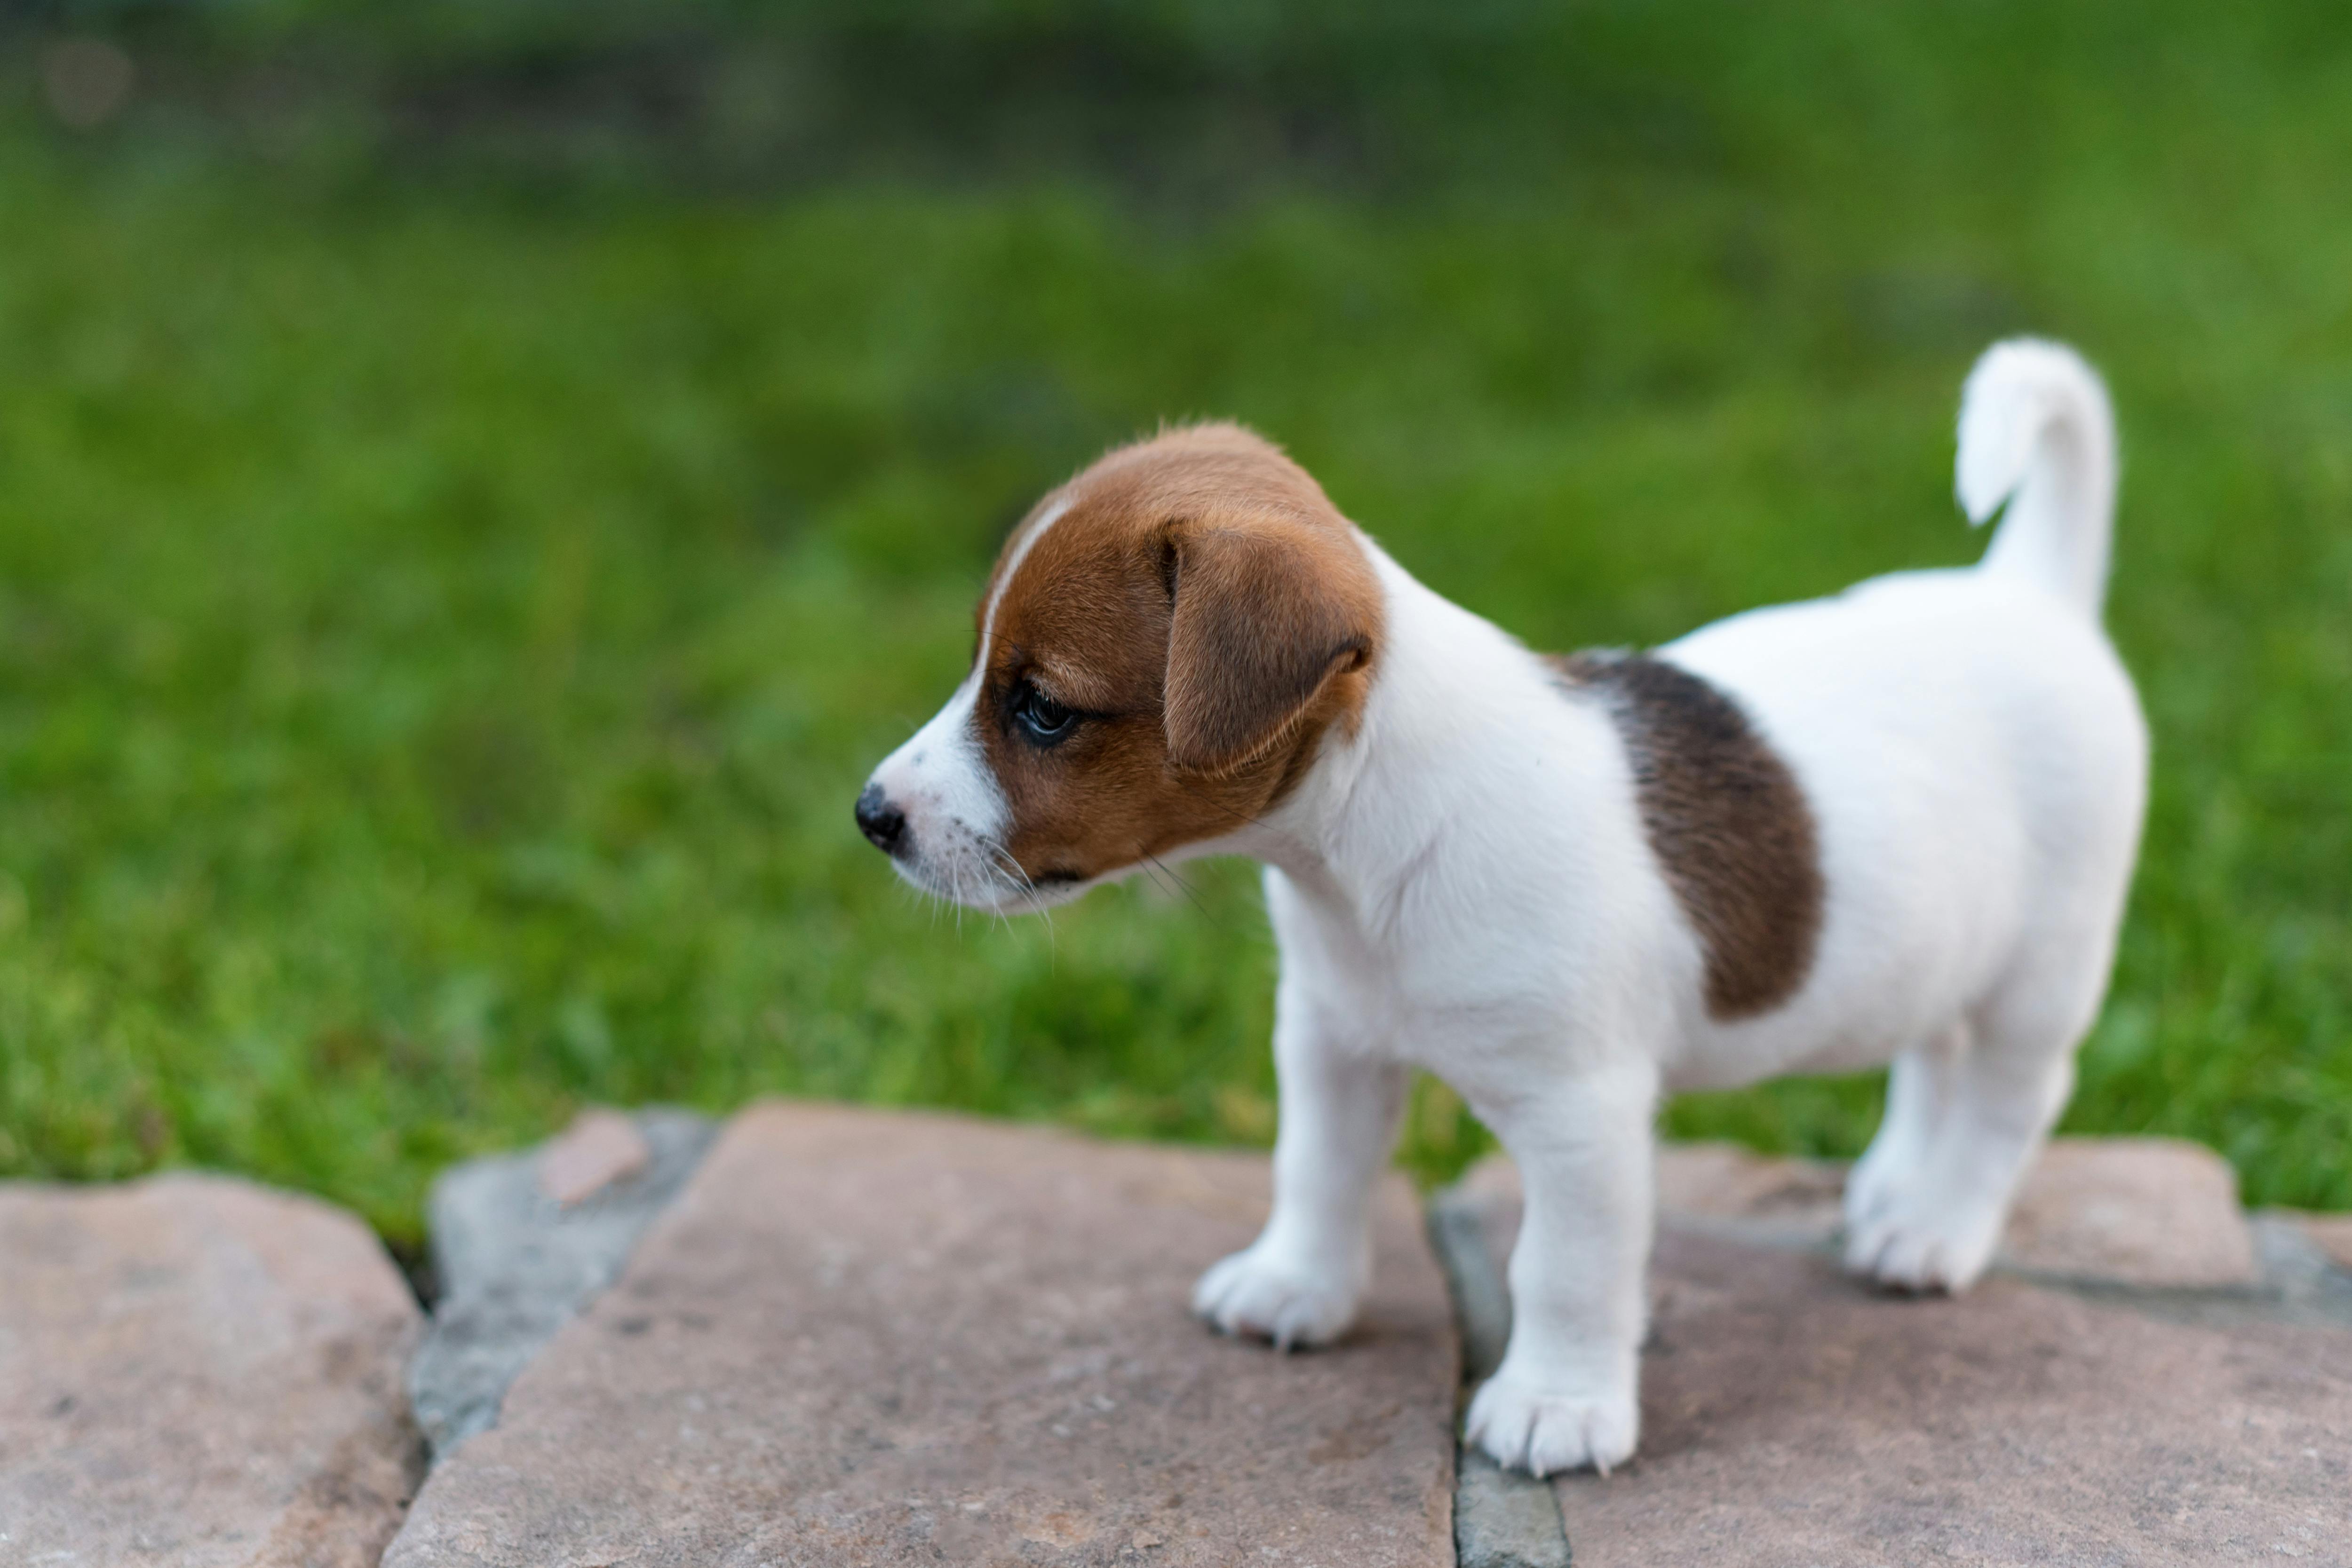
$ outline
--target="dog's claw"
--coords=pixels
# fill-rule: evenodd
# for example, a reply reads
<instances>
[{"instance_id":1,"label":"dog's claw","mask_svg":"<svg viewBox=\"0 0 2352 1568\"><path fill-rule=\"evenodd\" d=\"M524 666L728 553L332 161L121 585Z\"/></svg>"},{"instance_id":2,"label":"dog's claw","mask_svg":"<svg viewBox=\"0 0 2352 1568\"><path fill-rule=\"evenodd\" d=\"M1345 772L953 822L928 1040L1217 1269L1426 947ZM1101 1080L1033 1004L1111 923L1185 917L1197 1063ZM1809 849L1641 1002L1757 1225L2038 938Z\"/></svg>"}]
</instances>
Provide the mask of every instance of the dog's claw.
<instances>
[{"instance_id":1,"label":"dog's claw","mask_svg":"<svg viewBox=\"0 0 2352 1568\"><path fill-rule=\"evenodd\" d=\"M1500 1372L1483 1385L1473 1401L1465 1425L1465 1437L1507 1469L1520 1469L1539 1477L1589 1466L1603 1476L1633 1455L1638 1438L1638 1412L1633 1389L1591 1395L1538 1389Z\"/></svg>"},{"instance_id":2,"label":"dog's claw","mask_svg":"<svg viewBox=\"0 0 2352 1568\"><path fill-rule=\"evenodd\" d=\"M1287 1353L1329 1343L1344 1332L1353 1320L1356 1292L1344 1285L1316 1278L1314 1270L1263 1255L1254 1248L1221 1260L1203 1274L1193 1293L1192 1312L1223 1333L1265 1337L1277 1352Z\"/></svg>"}]
</instances>

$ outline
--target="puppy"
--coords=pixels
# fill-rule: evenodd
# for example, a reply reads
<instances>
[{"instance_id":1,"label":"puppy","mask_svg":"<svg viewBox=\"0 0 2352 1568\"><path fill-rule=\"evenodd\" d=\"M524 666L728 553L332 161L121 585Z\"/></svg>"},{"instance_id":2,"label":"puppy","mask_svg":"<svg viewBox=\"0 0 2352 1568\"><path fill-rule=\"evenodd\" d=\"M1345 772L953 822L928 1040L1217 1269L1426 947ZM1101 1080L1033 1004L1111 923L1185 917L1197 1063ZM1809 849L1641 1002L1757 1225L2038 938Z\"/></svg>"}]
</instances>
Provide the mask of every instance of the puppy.
<instances>
[{"instance_id":1,"label":"puppy","mask_svg":"<svg viewBox=\"0 0 2352 1568\"><path fill-rule=\"evenodd\" d=\"M1042 909L1155 860L1234 853L1259 859L1281 964L1274 1040L1282 1103L1271 1217L1255 1245L1207 1270L1192 1305L1219 1328L1290 1346L1327 1343L1348 1328L1369 1274L1369 1193L1390 1156L1412 1066L1450 1082L1514 1157L1526 1186L1507 1355L1470 1406L1466 1434L1501 1463L1539 1473L1621 1463L1634 1451L1653 1202L1653 1115L1663 1092L1893 1063L1885 1122L1846 1190L1847 1266L1901 1290L1965 1290L1988 1264L2018 1181L2072 1091L2073 1057L2105 988L2144 810L2147 738L2131 683L2100 629L2116 466L2110 408L2096 375L2067 348L2022 339L1990 349L1967 381L1958 431L1958 498L1974 523L2008 510L1979 565L1876 578L1832 599L1738 614L1651 653L1546 657L1416 582L1273 445L1230 423L1181 428L1112 453L1044 498L1010 536L979 602L973 665L941 711L877 768L856 805L860 828L918 888L990 911Z\"/></svg>"}]
</instances>

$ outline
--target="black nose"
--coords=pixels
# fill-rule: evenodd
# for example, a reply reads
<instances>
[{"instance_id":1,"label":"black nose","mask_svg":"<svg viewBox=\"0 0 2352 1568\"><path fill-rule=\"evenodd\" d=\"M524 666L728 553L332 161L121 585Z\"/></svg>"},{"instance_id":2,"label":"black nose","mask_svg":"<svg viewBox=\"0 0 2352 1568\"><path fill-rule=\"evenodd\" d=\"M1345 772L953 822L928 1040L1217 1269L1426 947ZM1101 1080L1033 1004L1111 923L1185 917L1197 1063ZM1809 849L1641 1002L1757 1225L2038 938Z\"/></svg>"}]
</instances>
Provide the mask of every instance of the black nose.
<instances>
[{"instance_id":1,"label":"black nose","mask_svg":"<svg viewBox=\"0 0 2352 1568\"><path fill-rule=\"evenodd\" d=\"M903 812L887 800L881 787L870 782L856 800L855 810L856 819L863 833L876 847L894 855L899 852L906 841L906 820Z\"/></svg>"}]
</instances>

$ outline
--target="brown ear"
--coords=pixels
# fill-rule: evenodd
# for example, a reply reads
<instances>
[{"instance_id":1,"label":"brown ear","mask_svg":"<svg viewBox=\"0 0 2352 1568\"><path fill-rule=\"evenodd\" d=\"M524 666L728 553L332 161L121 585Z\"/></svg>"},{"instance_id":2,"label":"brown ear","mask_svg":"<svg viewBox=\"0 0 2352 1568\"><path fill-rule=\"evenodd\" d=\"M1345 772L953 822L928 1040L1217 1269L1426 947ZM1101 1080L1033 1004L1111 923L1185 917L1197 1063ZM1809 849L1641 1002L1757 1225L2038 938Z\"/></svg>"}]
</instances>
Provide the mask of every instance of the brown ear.
<instances>
[{"instance_id":1,"label":"brown ear","mask_svg":"<svg viewBox=\"0 0 2352 1568\"><path fill-rule=\"evenodd\" d=\"M1360 549L1341 527L1271 518L1177 525L1164 541L1173 607L1164 690L1165 729L1170 763L1184 771L1223 773L1243 767L1268 751L1309 711L1331 677L1370 659L1381 617L1379 586Z\"/></svg>"}]
</instances>

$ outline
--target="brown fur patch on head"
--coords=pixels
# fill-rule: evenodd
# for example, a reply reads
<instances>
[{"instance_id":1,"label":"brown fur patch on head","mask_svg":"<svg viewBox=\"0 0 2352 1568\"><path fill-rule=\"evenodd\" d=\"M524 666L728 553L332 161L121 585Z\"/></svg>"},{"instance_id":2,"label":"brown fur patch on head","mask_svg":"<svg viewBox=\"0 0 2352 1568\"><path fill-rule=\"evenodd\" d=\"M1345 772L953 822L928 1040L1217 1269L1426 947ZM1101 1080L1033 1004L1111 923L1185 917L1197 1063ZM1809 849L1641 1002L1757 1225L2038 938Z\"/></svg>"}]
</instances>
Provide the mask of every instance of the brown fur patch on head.
<instances>
[{"instance_id":1,"label":"brown fur patch on head","mask_svg":"<svg viewBox=\"0 0 2352 1568\"><path fill-rule=\"evenodd\" d=\"M1296 783L1330 725L1353 725L1367 692L1381 636L1382 594L1360 541L1312 478L1269 443L1231 423L1178 429L1111 453L1047 498L1009 538L980 606L979 639L986 663L972 721L1011 810L1005 852L1039 884L1088 880L1243 827ZM1042 746L1016 722L1023 688L1031 686L1080 716L1065 738Z\"/></svg>"},{"instance_id":2,"label":"brown fur patch on head","mask_svg":"<svg viewBox=\"0 0 2352 1568\"><path fill-rule=\"evenodd\" d=\"M1549 660L1571 690L1597 694L1608 703L1632 759L1643 826L1662 871L1706 948L1706 1000L1711 1016L1727 1020L1762 1013L1793 997L1810 970L1823 915L1824 894L1815 822L1796 778L1732 701L1699 677L1661 660L1590 652Z\"/></svg>"}]
</instances>

